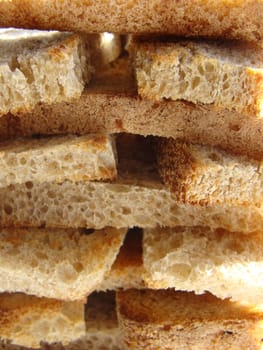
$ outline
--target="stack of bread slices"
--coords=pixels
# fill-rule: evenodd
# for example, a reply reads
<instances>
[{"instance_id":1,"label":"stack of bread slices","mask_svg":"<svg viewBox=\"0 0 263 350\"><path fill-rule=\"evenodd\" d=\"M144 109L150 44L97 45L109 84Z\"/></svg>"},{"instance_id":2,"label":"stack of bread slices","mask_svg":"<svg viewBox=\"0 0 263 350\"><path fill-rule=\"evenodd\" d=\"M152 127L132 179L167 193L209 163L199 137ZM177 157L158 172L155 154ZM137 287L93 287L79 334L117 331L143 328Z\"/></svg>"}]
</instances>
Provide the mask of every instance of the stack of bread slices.
<instances>
[{"instance_id":1,"label":"stack of bread slices","mask_svg":"<svg viewBox=\"0 0 263 350\"><path fill-rule=\"evenodd\" d=\"M0 349L101 350L145 349L150 350L263 349L263 55L263 0L214 1L166 0L133 1L0 0L0 148Z\"/></svg>"}]
</instances>

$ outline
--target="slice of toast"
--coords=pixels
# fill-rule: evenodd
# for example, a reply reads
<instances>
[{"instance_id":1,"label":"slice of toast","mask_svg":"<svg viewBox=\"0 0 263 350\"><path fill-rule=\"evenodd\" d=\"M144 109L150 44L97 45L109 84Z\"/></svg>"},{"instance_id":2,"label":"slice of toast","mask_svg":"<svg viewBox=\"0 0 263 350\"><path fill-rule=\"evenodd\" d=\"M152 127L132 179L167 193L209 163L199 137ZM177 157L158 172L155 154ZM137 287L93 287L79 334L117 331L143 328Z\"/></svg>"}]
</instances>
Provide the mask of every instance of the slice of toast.
<instances>
[{"instance_id":1,"label":"slice of toast","mask_svg":"<svg viewBox=\"0 0 263 350\"><path fill-rule=\"evenodd\" d=\"M64 339L60 338L58 342L54 343L41 342L39 346L40 350L86 350L84 349L95 350L101 349L108 350L121 350L119 330L116 312L115 293L94 293L89 296L86 306L85 304L85 322L86 330L85 335L78 339L70 341L68 345L62 344ZM29 350L33 348L16 345L6 340L1 342L0 343L0 350ZM64 335L62 330L61 336Z\"/></svg>"},{"instance_id":2,"label":"slice of toast","mask_svg":"<svg viewBox=\"0 0 263 350\"><path fill-rule=\"evenodd\" d=\"M135 54L135 68L139 94L143 97L159 100L164 99L178 100L182 99L193 103L214 104L219 107L237 111L242 114L255 116L259 118L263 116L263 62L262 58L263 47L236 42L221 42L179 41L167 43L154 42L150 43L137 43L134 48Z\"/></svg>"},{"instance_id":3,"label":"slice of toast","mask_svg":"<svg viewBox=\"0 0 263 350\"><path fill-rule=\"evenodd\" d=\"M126 229L105 228L88 234L86 230L68 229L37 229L8 228L0 230L0 277L1 281L0 288L0 292L22 292L43 297L53 298L65 300L80 300L84 298L98 287L102 282L105 274L110 271L111 267L114 262L125 237Z\"/></svg>"},{"instance_id":4,"label":"slice of toast","mask_svg":"<svg viewBox=\"0 0 263 350\"><path fill-rule=\"evenodd\" d=\"M38 0L37 4L34 0L14 0L0 2L0 27L15 26L23 28L33 28L67 30L77 32L93 32L138 33L170 33L180 36L201 36L222 37L255 41L263 39L263 31L262 27L263 19L263 6L261 0L240 0L230 1L222 0L216 1L210 0L206 1L200 0L177 0L176 5L173 0L146 2L142 0L136 1L120 1L116 2L91 0L87 3L79 0L72 0L66 3L56 0Z\"/></svg>"},{"instance_id":5,"label":"slice of toast","mask_svg":"<svg viewBox=\"0 0 263 350\"><path fill-rule=\"evenodd\" d=\"M152 100L139 98L136 89L136 85L131 73L131 68L126 59L121 58L109 68L97 71L90 83L86 88L79 99L69 102L54 103L51 105L40 103L31 112L18 115L7 115L0 118L0 135L2 139L24 136L31 136L35 134L57 134L118 133L125 132L143 135L151 135L183 139L189 142L222 146L225 149L230 149L237 153L247 154L256 158L263 158L263 145L262 141L263 127L263 119L243 115L234 111L216 108L215 105L194 104L187 102L166 100L157 102Z\"/></svg>"},{"instance_id":6,"label":"slice of toast","mask_svg":"<svg viewBox=\"0 0 263 350\"><path fill-rule=\"evenodd\" d=\"M85 335L84 305L83 302L64 302L53 299L39 298L20 293L13 294L0 294L0 338L3 340L9 340L14 344L34 348L38 348L41 342L53 343L61 341L66 344Z\"/></svg>"},{"instance_id":7,"label":"slice of toast","mask_svg":"<svg viewBox=\"0 0 263 350\"><path fill-rule=\"evenodd\" d=\"M171 139L161 139L158 144L157 150L158 165L159 171L163 180L170 188L178 200L186 203L206 205L221 204L228 204L261 207L263 196L263 176L262 161L257 161L244 156L236 156L214 147L187 144Z\"/></svg>"},{"instance_id":8,"label":"slice of toast","mask_svg":"<svg viewBox=\"0 0 263 350\"><path fill-rule=\"evenodd\" d=\"M116 163L116 154L114 140L111 136L97 134L78 137L74 136L55 137L18 139L4 142L0 142L0 187L5 187L13 183L24 183L28 181L40 182L49 181L62 182L67 179L74 181L85 181L92 180L111 179L115 178L117 174Z\"/></svg>"},{"instance_id":9,"label":"slice of toast","mask_svg":"<svg viewBox=\"0 0 263 350\"><path fill-rule=\"evenodd\" d=\"M207 293L199 296L185 292L176 292L169 290L161 290L157 291L147 290L132 290L117 293L117 301L120 330L124 349L145 349L149 350L164 349L182 350L195 349L200 349L223 350L227 349L236 350L245 350L249 349L260 350L262 343L262 320L263 316L262 309L252 309L247 306L225 300L219 299Z\"/></svg>"},{"instance_id":10,"label":"slice of toast","mask_svg":"<svg viewBox=\"0 0 263 350\"><path fill-rule=\"evenodd\" d=\"M136 146L138 138L134 137L134 144L128 142L129 135L125 135L123 146L117 146L119 158L118 171L118 178L111 182L77 182L66 181L60 184L52 182L37 183L29 182L23 184L13 185L0 189L0 225L4 227L9 226L39 226L44 225L54 227L83 227L99 229L109 226L119 228L136 226L144 228L186 226L208 226L212 228L222 228L232 231L251 233L262 229L263 219L262 210L254 205L246 206L237 204L217 203L205 206L180 202L176 197L160 180L156 166L152 158L152 153L147 150L147 137L140 147ZM121 154L120 150L124 150L125 143L127 151ZM145 157L148 159L138 159Z\"/></svg>"},{"instance_id":11,"label":"slice of toast","mask_svg":"<svg viewBox=\"0 0 263 350\"><path fill-rule=\"evenodd\" d=\"M145 229L143 239L143 263L145 270L144 279L148 288L159 289L175 288L176 290L193 291L197 294L203 294L206 290L222 299L229 298L235 301L253 304L263 304L263 280L261 276L261 272L263 268L263 240L261 231L250 235L226 231L221 229L213 230L203 227L178 227L173 229L162 229L158 228L153 230Z\"/></svg>"},{"instance_id":12,"label":"slice of toast","mask_svg":"<svg viewBox=\"0 0 263 350\"><path fill-rule=\"evenodd\" d=\"M80 97L85 85L90 79L92 70L89 53L85 48L83 39L79 36L74 34L53 32L27 33L17 30L15 36L5 33L0 33L0 71L1 75L0 112L0 116L9 112L16 113L21 113L32 110L35 105L39 102L45 102L49 104L56 102L74 99Z\"/></svg>"}]
</instances>

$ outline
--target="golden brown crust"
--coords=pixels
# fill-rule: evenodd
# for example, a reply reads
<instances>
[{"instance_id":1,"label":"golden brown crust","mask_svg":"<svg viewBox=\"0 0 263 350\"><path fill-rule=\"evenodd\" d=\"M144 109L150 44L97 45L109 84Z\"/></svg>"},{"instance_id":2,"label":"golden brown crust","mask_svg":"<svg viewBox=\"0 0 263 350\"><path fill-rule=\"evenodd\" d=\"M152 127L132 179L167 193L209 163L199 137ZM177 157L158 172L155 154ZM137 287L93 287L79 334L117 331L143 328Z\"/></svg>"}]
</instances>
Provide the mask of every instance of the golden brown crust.
<instances>
[{"instance_id":1,"label":"golden brown crust","mask_svg":"<svg viewBox=\"0 0 263 350\"><path fill-rule=\"evenodd\" d=\"M115 6L109 1L99 1L93 0L86 2L75 0L66 3L59 1L48 1L42 0L37 2L29 0L0 1L0 25L4 26L46 29L54 29L81 32L100 32L143 33L171 33L182 36L224 37L254 41L262 39L263 5L261 0L238 0L230 1L224 0L218 1L208 0L210 1L199 0L194 2L181 0L176 2L176 7L173 0L165 1L153 1L145 2L141 0L136 2L124 0L118 1Z\"/></svg>"},{"instance_id":2,"label":"golden brown crust","mask_svg":"<svg viewBox=\"0 0 263 350\"><path fill-rule=\"evenodd\" d=\"M166 349L186 350L191 348L219 350L229 349L234 350L244 350L248 349L259 350L262 336L262 331L260 326L262 322L262 310L255 311L245 306L238 304L232 303L227 300L220 300L209 294L199 295L195 295L191 293L177 292L169 290L161 290L157 291L145 290L132 290L117 293L117 306L119 318L119 323L122 334L122 340L128 349Z\"/></svg>"},{"instance_id":3,"label":"golden brown crust","mask_svg":"<svg viewBox=\"0 0 263 350\"><path fill-rule=\"evenodd\" d=\"M153 350L162 349L187 350L196 348L200 349L223 350L227 349L238 350L244 350L248 349L259 350L262 343L261 339L262 335L261 325L262 321L262 310L255 318L252 312L248 310L242 314L238 309L242 308L221 300L207 297L207 295L195 296L191 293L185 294L178 292L173 292L173 296L167 291L160 291L154 292L150 291L127 291L127 297L123 297L125 292L118 295L117 299L117 303L119 310L119 323L122 334L122 340L128 349L149 349ZM206 317L211 311L214 317L212 318ZM203 314L201 318L196 317L196 314ZM155 293L157 297L152 296ZM121 312L129 312L126 314Z\"/></svg>"},{"instance_id":4,"label":"golden brown crust","mask_svg":"<svg viewBox=\"0 0 263 350\"><path fill-rule=\"evenodd\" d=\"M112 72L107 72L93 81L90 87L86 89L79 100L73 102L52 104L52 106L40 104L30 113L17 116L9 115L0 118L0 138L5 139L20 136L28 136L36 134L56 134L71 133L75 134L96 133L116 133L127 132L137 134L170 137L184 140L188 142L206 144L218 146L236 153L246 154L255 158L263 158L263 145L262 141L263 127L263 122L261 118L247 117L235 112L226 111L211 105L197 105L181 101L166 101L158 102L142 99L137 96L133 81L130 76L122 73L117 74L117 68Z\"/></svg>"},{"instance_id":5,"label":"golden brown crust","mask_svg":"<svg viewBox=\"0 0 263 350\"><path fill-rule=\"evenodd\" d=\"M208 293L200 295L196 295L191 292L185 292L175 291L170 289L166 290L133 290L117 292L117 301L119 305L120 313L126 317L137 322L142 322L163 323L170 322L171 325L179 322L187 324L188 322L199 321L225 320L242 319L260 320L262 317L262 311L254 309L250 306L243 305L226 300L222 300ZM183 305L188 305L185 309Z\"/></svg>"},{"instance_id":6,"label":"golden brown crust","mask_svg":"<svg viewBox=\"0 0 263 350\"><path fill-rule=\"evenodd\" d=\"M169 185L170 189L174 194L178 201L186 202L186 193L187 189L185 186L185 179L194 176L195 166L195 160L189 149L188 145L182 142L177 142L169 137L169 139L163 138L158 141L157 146L157 160L159 173L165 184Z\"/></svg>"}]
</instances>

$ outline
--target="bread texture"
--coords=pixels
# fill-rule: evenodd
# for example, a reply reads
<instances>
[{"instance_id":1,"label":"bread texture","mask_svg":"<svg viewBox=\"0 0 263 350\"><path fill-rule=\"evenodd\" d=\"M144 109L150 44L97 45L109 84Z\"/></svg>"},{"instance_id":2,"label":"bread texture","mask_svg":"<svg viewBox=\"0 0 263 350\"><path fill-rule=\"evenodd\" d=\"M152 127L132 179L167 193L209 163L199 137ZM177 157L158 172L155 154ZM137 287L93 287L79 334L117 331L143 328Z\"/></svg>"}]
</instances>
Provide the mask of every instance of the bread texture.
<instances>
[{"instance_id":1,"label":"bread texture","mask_svg":"<svg viewBox=\"0 0 263 350\"><path fill-rule=\"evenodd\" d=\"M222 299L229 298L232 300L244 303L257 304L263 304L262 294L263 288L263 282L260 271L262 271L263 265L263 247L262 232L248 235L235 232L231 232L220 229L216 230L212 230L204 227L178 227L173 229L164 229L144 230L143 255L143 264L146 272L144 278L147 287L154 289L162 289L173 288L184 291L193 291L197 294L203 294L206 290Z\"/></svg>"},{"instance_id":2,"label":"bread texture","mask_svg":"<svg viewBox=\"0 0 263 350\"><path fill-rule=\"evenodd\" d=\"M262 190L263 186L263 178L262 161L257 161L244 156L236 156L214 147L187 144L170 139L160 139L158 146L158 168L162 178L169 187L179 201L186 203L206 205L215 204L223 204L225 203L261 207L263 196Z\"/></svg>"},{"instance_id":3,"label":"bread texture","mask_svg":"<svg viewBox=\"0 0 263 350\"><path fill-rule=\"evenodd\" d=\"M263 217L261 208L253 205L247 206L235 204L215 204L206 206L179 202L174 194L166 187L162 183L155 172L152 166L146 167L141 162L120 161L119 166L118 179L112 182L74 182L66 181L60 184L52 182L37 183L29 182L23 184L13 185L0 189L0 225L4 227L9 226L35 226L64 227L82 227L100 229L107 227L126 228L135 226L144 228L186 226L208 226L212 228L220 227L232 231L251 233L262 229Z\"/></svg>"},{"instance_id":4,"label":"bread texture","mask_svg":"<svg viewBox=\"0 0 263 350\"><path fill-rule=\"evenodd\" d=\"M93 0L86 3L80 0L75 0L65 3L59 1L41 0L37 4L31 0L13 0L0 2L0 26L5 27L16 26L26 28L33 28L66 30L78 32L99 32L134 33L170 33L182 36L200 36L223 37L253 41L262 40L263 6L261 0L238 0L229 2L225 0L215 1L211 0L207 1L198 0L193 3L191 0L180 0L175 3L171 0L164 2L160 0L147 2L140 0L135 2L122 0L114 3L108 0L102 2Z\"/></svg>"},{"instance_id":5,"label":"bread texture","mask_svg":"<svg viewBox=\"0 0 263 350\"><path fill-rule=\"evenodd\" d=\"M30 136L36 134L56 134L119 133L126 132L135 134L160 136L181 139L189 142L219 146L227 150L231 149L233 152L245 154L258 159L263 158L263 145L262 141L263 127L262 119L251 116L245 116L239 113L215 107L214 105L194 104L182 101L156 101L138 98L135 82L132 78L131 70L126 60L121 59L111 67L97 72L92 80L79 99L71 102L61 102L50 105L41 103L36 106L33 111L22 115L9 114L0 118L0 135L2 139L7 139L22 136Z\"/></svg>"},{"instance_id":6,"label":"bread texture","mask_svg":"<svg viewBox=\"0 0 263 350\"><path fill-rule=\"evenodd\" d=\"M85 316L86 334L80 338L72 341L68 345L64 345L61 342L51 343L40 342L39 349L44 350L86 350L84 349L95 350L101 349L106 350L121 350L120 343L120 339L116 312L115 293L92 293L89 297L85 306ZM31 348L15 345L7 341L2 341L0 344L0 350L30 350Z\"/></svg>"},{"instance_id":7,"label":"bread texture","mask_svg":"<svg viewBox=\"0 0 263 350\"><path fill-rule=\"evenodd\" d=\"M88 234L83 231L75 229L39 229L8 228L0 230L0 277L1 281L0 288L0 292L22 292L43 297L53 298L71 301L72 300L82 300L102 283L105 274L110 271L111 267L114 262L125 237L126 229L121 229L107 228ZM19 270L15 267L19 265Z\"/></svg>"},{"instance_id":8,"label":"bread texture","mask_svg":"<svg viewBox=\"0 0 263 350\"><path fill-rule=\"evenodd\" d=\"M218 107L236 111L242 114L263 117L263 63L262 59L263 47L237 42L222 42L180 41L172 43L138 43L135 47L135 69L139 95L157 100L166 99L178 100L182 99L194 103L213 104Z\"/></svg>"},{"instance_id":9,"label":"bread texture","mask_svg":"<svg viewBox=\"0 0 263 350\"><path fill-rule=\"evenodd\" d=\"M19 39L19 33L14 37L10 37L2 32L0 36L0 49L1 53L0 62L1 86L0 103L0 116L9 112L16 113L22 113L31 110L39 102L45 102L50 104L56 101L66 101L78 98L81 94L84 88L85 83L89 81L92 70L89 57L89 53L85 49L83 40L80 36L72 34L52 32L40 33L39 35L31 34L24 35L23 30Z\"/></svg>"},{"instance_id":10,"label":"bread texture","mask_svg":"<svg viewBox=\"0 0 263 350\"><path fill-rule=\"evenodd\" d=\"M145 288L145 284L143 279L145 272L143 264L142 249L142 232L138 228L134 228L129 230L127 234L124 242L120 249L119 253L110 271L105 275L103 280L101 284L97 290L102 291L108 291L121 289L125 290L134 288L139 289Z\"/></svg>"},{"instance_id":11,"label":"bread texture","mask_svg":"<svg viewBox=\"0 0 263 350\"><path fill-rule=\"evenodd\" d=\"M110 136L99 134L94 135L90 135L78 137L69 135L60 137L58 136L43 138L30 138L16 139L12 141L0 142L0 165L1 169L0 176L0 187L5 187L13 183L24 183L28 181L34 181L38 182L49 181L62 182L67 179L74 181L85 181L107 179L111 179L115 178L117 174L116 159L117 155L115 149L114 139Z\"/></svg>"},{"instance_id":12,"label":"bread texture","mask_svg":"<svg viewBox=\"0 0 263 350\"><path fill-rule=\"evenodd\" d=\"M62 340L64 344L68 344L69 342L85 335L84 306L82 302L64 302L53 299L39 298L24 294L17 293L13 294L1 294L0 299L0 332L2 340L9 340L14 344L38 349L40 342L54 343Z\"/></svg>"},{"instance_id":13,"label":"bread texture","mask_svg":"<svg viewBox=\"0 0 263 350\"><path fill-rule=\"evenodd\" d=\"M160 291L142 290L132 290L117 293L117 301L120 330L122 337L124 349L145 349L149 350L164 349L186 350L191 349L202 349L223 350L227 349L236 350L260 350L262 342L262 310L255 309L226 300L219 299L209 294L198 296L192 293L158 290Z\"/></svg>"}]
</instances>

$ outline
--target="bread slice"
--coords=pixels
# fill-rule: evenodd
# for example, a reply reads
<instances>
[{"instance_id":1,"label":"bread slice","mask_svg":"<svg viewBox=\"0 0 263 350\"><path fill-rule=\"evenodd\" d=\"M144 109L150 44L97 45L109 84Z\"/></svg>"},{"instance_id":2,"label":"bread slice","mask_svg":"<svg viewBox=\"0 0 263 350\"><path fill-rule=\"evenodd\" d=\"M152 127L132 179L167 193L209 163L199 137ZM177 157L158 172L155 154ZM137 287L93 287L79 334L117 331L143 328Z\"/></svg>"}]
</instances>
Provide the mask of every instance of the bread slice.
<instances>
[{"instance_id":1,"label":"bread slice","mask_svg":"<svg viewBox=\"0 0 263 350\"><path fill-rule=\"evenodd\" d=\"M139 98L137 94L136 85L131 73L127 60L121 59L108 69L104 69L97 72L79 99L71 102L61 102L50 105L41 103L36 106L33 111L22 115L7 115L0 118L0 137L4 139L21 136L31 136L35 134L59 134L118 133L125 132L143 135L151 135L183 139L189 142L215 145L257 158L263 158L263 145L262 141L263 127L262 119L251 116L245 116L236 112L217 108L213 105L192 104L187 102L166 100L157 102L152 100Z\"/></svg>"},{"instance_id":2,"label":"bread slice","mask_svg":"<svg viewBox=\"0 0 263 350\"><path fill-rule=\"evenodd\" d=\"M170 188L178 200L187 203L206 205L215 204L226 204L243 205L261 207L263 198L263 172L262 161L257 161L244 156L236 156L214 147L187 144L170 139L163 139L159 141L158 150L158 159L159 171L163 180Z\"/></svg>"},{"instance_id":3,"label":"bread slice","mask_svg":"<svg viewBox=\"0 0 263 350\"><path fill-rule=\"evenodd\" d=\"M0 187L5 187L13 183L24 183L28 181L40 182L49 181L62 182L67 179L74 181L81 181L107 179L111 179L115 178L117 174L116 163L116 154L114 140L111 136L97 134L78 137L74 136L39 138L17 139L12 141L0 142Z\"/></svg>"},{"instance_id":4,"label":"bread slice","mask_svg":"<svg viewBox=\"0 0 263 350\"><path fill-rule=\"evenodd\" d=\"M122 48L120 35L111 33L91 33L85 34L81 33L81 38L85 49L89 54L90 61L95 70L105 68L112 62L116 60L122 52ZM25 40L36 38L37 40L41 40L41 38L56 36L60 35L59 32L54 31L50 31L32 30L9 28L0 28L0 34L2 39L9 40Z\"/></svg>"},{"instance_id":5,"label":"bread slice","mask_svg":"<svg viewBox=\"0 0 263 350\"><path fill-rule=\"evenodd\" d=\"M76 229L37 229L8 228L0 230L0 292L22 292L43 297L53 298L65 300L82 300L102 283L105 274L110 271L111 267L114 262L125 237L126 229L122 229L106 228L89 234ZM19 265L19 269L15 268Z\"/></svg>"},{"instance_id":6,"label":"bread slice","mask_svg":"<svg viewBox=\"0 0 263 350\"><path fill-rule=\"evenodd\" d=\"M178 100L182 99L193 103L214 104L219 107L237 111L242 114L263 117L263 62L262 58L263 47L236 42L208 42L180 41L172 43L138 43L135 48L135 65L138 91L141 96L157 100L166 99Z\"/></svg>"},{"instance_id":7,"label":"bread slice","mask_svg":"<svg viewBox=\"0 0 263 350\"><path fill-rule=\"evenodd\" d=\"M200 349L223 350L227 349L236 350L260 350L262 343L262 319L263 315L261 309L252 309L247 306L225 300L219 299L209 294L198 296L192 293L158 290L160 291L144 290L131 290L117 293L117 299L119 322L124 346L123 349L145 349L149 350L158 349L170 349L177 350Z\"/></svg>"},{"instance_id":8,"label":"bread slice","mask_svg":"<svg viewBox=\"0 0 263 350\"><path fill-rule=\"evenodd\" d=\"M81 36L65 33L51 32L32 34L18 31L15 36L9 36L8 33L1 33L0 38L0 69L1 79L0 108L0 116L9 112L16 113L22 113L31 110L39 102L51 103L68 100L79 97L84 88L85 83L89 81L91 75L92 69L89 57L89 52L85 50L84 43Z\"/></svg>"},{"instance_id":9,"label":"bread slice","mask_svg":"<svg viewBox=\"0 0 263 350\"><path fill-rule=\"evenodd\" d=\"M121 350L120 343L120 337L116 312L115 293L94 293L89 296L85 309L85 316L86 334L80 338L72 341L67 346L61 343L62 339L58 342L50 344L41 342L40 347L41 350L86 350L84 349L95 350L101 349L108 350ZM31 348L15 345L7 341L2 341L0 344L0 350L30 350Z\"/></svg>"},{"instance_id":10,"label":"bread slice","mask_svg":"<svg viewBox=\"0 0 263 350\"><path fill-rule=\"evenodd\" d=\"M201 36L224 37L249 40L263 40L262 25L263 19L262 15L263 9L261 0L238 0L229 2L224 0L216 1L210 0L205 2L201 0L192 1L179 0L175 4L173 0L164 1L160 0L148 3L141 0L134 2L127 1L115 2L105 1L101 2L94 0L88 3L78 0L72 0L65 4L57 0L43 0L37 1L14 0L0 3L0 23L1 27L12 26L33 28L67 30L78 32L93 32L140 33L171 33L181 36Z\"/></svg>"},{"instance_id":11,"label":"bread slice","mask_svg":"<svg viewBox=\"0 0 263 350\"><path fill-rule=\"evenodd\" d=\"M119 155L118 178L111 182L77 182L66 181L60 184L53 182L16 184L0 189L0 223L1 227L12 226L36 226L67 227L84 227L98 229L106 227L126 228L135 226L144 228L186 226L208 226L212 228L222 228L232 231L252 233L250 232L262 230L263 220L262 210L254 205L247 206L236 204L211 204L206 206L179 202L176 197L161 181L146 144L143 141L140 148L126 140L121 147L117 147ZM121 154L120 150L124 150L126 142L126 147L132 154ZM134 156L149 158L145 159L133 159Z\"/></svg>"},{"instance_id":12,"label":"bread slice","mask_svg":"<svg viewBox=\"0 0 263 350\"><path fill-rule=\"evenodd\" d=\"M179 227L172 229L144 229L143 255L143 261L145 272L144 279L148 288L159 289L175 288L176 290L193 291L198 294L208 291L222 299L229 298L235 301L253 304L263 304L263 280L261 276L261 272L263 268L263 240L261 231L250 235L226 231L221 229L213 230L203 227Z\"/></svg>"},{"instance_id":13,"label":"bread slice","mask_svg":"<svg viewBox=\"0 0 263 350\"><path fill-rule=\"evenodd\" d=\"M24 294L17 293L13 294L0 294L0 332L2 340L9 340L14 344L34 348L39 348L40 342L54 343L60 341L66 344L85 335L84 306L82 302L64 302L53 299L39 298Z\"/></svg>"},{"instance_id":14,"label":"bread slice","mask_svg":"<svg viewBox=\"0 0 263 350\"><path fill-rule=\"evenodd\" d=\"M143 278L145 272L142 259L142 232L138 228L134 228L129 230L127 234L124 242L120 249L119 253L110 271L105 275L103 280L97 289L99 291L109 291L121 289L129 289L134 288L138 289L145 288L145 284Z\"/></svg>"}]
</instances>

